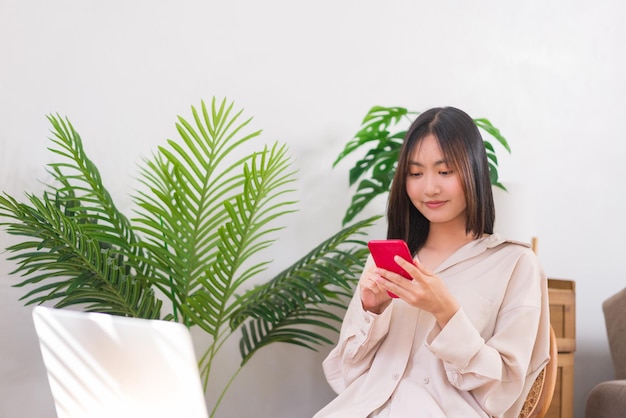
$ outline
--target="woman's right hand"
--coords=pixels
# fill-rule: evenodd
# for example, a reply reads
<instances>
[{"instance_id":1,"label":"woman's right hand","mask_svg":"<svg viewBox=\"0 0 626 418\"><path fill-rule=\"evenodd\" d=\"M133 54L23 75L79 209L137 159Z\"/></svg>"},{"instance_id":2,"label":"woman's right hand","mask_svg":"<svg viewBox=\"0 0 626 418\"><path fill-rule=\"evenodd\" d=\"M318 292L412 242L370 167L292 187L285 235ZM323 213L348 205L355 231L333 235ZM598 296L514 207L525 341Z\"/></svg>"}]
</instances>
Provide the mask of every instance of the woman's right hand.
<instances>
[{"instance_id":1,"label":"woman's right hand","mask_svg":"<svg viewBox=\"0 0 626 418\"><path fill-rule=\"evenodd\" d=\"M381 314L391 302L392 299L387 292L379 283L379 276L375 273L376 267L375 265L371 265L362 275L359 281L360 294L362 305L364 310L377 314Z\"/></svg>"}]
</instances>

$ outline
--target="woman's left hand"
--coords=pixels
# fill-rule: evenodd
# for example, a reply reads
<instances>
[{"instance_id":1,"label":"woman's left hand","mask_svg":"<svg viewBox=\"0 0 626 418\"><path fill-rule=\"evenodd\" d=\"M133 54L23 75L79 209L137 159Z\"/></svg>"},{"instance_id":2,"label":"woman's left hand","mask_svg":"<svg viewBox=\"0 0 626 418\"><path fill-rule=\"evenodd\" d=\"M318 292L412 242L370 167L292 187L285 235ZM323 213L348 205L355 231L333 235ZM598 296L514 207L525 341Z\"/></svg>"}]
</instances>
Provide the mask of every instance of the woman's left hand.
<instances>
[{"instance_id":1,"label":"woman's left hand","mask_svg":"<svg viewBox=\"0 0 626 418\"><path fill-rule=\"evenodd\" d=\"M445 326L449 320L459 310L459 305L457 301L448 290L444 282L438 277L425 269L420 265L411 263L398 256L393 259L406 271L410 274L413 280L408 280L400 275L384 269L375 269L379 277L379 284L388 291L392 292L407 303L418 308L431 313L436 319L440 327Z\"/></svg>"}]
</instances>

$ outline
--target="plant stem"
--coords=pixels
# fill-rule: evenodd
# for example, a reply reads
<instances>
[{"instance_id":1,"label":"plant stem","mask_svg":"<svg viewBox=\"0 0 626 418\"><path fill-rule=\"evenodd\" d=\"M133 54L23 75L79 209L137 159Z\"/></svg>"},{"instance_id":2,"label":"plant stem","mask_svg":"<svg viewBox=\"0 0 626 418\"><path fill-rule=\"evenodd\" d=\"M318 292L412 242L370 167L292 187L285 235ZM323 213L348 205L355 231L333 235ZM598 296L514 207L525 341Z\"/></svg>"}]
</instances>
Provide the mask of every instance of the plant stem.
<instances>
[{"instance_id":1,"label":"plant stem","mask_svg":"<svg viewBox=\"0 0 626 418\"><path fill-rule=\"evenodd\" d=\"M173 278L170 273L169 277L171 288L170 287L171 293L169 296L171 298L173 310L174 321L178 323L178 317L177 306L175 302L176 301L175 297L174 288ZM168 246L166 240L165 233L163 233L163 237L164 239L163 243L165 250L168 250ZM161 216L159 216L160 224L161 222L161 227L163 227L163 220ZM190 326L186 323L185 324L186 326Z\"/></svg>"},{"instance_id":2,"label":"plant stem","mask_svg":"<svg viewBox=\"0 0 626 418\"><path fill-rule=\"evenodd\" d=\"M231 377L225 386L219 397L216 402L210 414L210 418L214 418L216 411L224 397L229 388L242 369L242 366L239 366L239 367L236 371Z\"/></svg>"}]
</instances>

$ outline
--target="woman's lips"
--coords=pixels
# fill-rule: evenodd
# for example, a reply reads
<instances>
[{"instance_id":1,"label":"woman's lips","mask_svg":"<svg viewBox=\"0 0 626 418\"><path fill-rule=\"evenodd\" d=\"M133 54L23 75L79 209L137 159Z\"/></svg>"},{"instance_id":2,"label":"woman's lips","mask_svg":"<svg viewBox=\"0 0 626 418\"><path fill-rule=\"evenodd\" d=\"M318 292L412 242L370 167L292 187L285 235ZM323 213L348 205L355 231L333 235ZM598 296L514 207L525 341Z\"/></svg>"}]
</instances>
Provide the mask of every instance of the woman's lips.
<instances>
[{"instance_id":1,"label":"woman's lips","mask_svg":"<svg viewBox=\"0 0 626 418\"><path fill-rule=\"evenodd\" d=\"M445 201L429 201L425 202L425 204L428 208L433 209L439 208L445 204Z\"/></svg>"}]
</instances>

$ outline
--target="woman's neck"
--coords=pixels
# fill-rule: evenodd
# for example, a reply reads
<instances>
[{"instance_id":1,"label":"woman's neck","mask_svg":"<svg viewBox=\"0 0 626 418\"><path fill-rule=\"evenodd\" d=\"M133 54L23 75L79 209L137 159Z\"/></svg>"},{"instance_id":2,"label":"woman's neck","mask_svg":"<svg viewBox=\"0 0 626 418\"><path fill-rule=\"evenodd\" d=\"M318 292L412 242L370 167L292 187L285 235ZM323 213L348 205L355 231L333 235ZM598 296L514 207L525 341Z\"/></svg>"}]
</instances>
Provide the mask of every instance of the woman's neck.
<instances>
[{"instance_id":1,"label":"woman's neck","mask_svg":"<svg viewBox=\"0 0 626 418\"><path fill-rule=\"evenodd\" d=\"M475 239L474 235L466 232L465 225L453 224L435 224L431 223L428 236L424 245L418 252L418 257L422 263L428 270L432 271L450 256L460 248L469 242Z\"/></svg>"}]
</instances>

